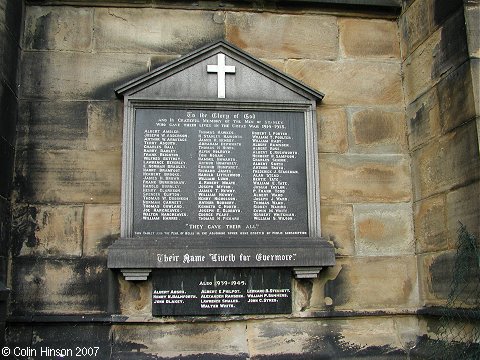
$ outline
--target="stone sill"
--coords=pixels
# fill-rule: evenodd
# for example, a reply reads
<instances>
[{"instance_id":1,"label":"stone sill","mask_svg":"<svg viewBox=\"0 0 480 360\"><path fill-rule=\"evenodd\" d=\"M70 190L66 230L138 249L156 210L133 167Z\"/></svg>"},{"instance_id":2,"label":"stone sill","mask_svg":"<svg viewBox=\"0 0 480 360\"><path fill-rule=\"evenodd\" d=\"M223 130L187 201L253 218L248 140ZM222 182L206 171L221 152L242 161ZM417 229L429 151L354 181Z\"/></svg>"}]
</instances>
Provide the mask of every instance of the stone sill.
<instances>
[{"instance_id":1,"label":"stone sill","mask_svg":"<svg viewBox=\"0 0 480 360\"><path fill-rule=\"evenodd\" d=\"M52 314L25 316L10 316L5 320L9 323L20 324L55 324L76 323L113 325L126 324L130 325L139 324L207 323L220 322L243 321L279 319L289 320L312 319L320 319L331 320L351 318L376 317L409 316L424 316L441 317L445 310L452 311L456 314L466 316L470 320L480 320L480 309L447 309L443 307L426 307L424 308L386 309L378 310L366 310L362 311L346 310L321 310L279 315L253 315L221 316L195 316L173 317L156 317L145 315L132 316L100 314L96 315L92 314L88 315L62 315Z\"/></svg>"},{"instance_id":2,"label":"stone sill","mask_svg":"<svg viewBox=\"0 0 480 360\"><path fill-rule=\"evenodd\" d=\"M92 323L110 325L127 324L131 325L136 324L144 324L201 323L220 322L243 321L278 319L290 320L311 319L330 319L353 318L371 317L414 316L418 315L418 309L408 308L400 310L389 309L387 310L377 310L355 311L350 310L328 311L313 311L289 314L271 315L247 315L225 316L200 316L166 317L156 317L145 315L134 316L114 315L45 315L19 316L11 316L7 317L7 322L19 324L48 324L71 323L82 323L87 324Z\"/></svg>"},{"instance_id":3,"label":"stone sill","mask_svg":"<svg viewBox=\"0 0 480 360\"><path fill-rule=\"evenodd\" d=\"M124 7L139 8L151 7L158 8L175 8L186 9L184 8L207 10L228 10L233 9L237 10L264 11L279 11L283 14L287 9L292 11L299 10L319 11L327 13L345 12L385 15L398 16L402 8L401 0L272 0L261 2L250 0L243 0L239 1L229 0L218 0L210 1L198 0L193 2L185 0L168 1L160 0L49 0L26 0L26 5L65 6Z\"/></svg>"},{"instance_id":4,"label":"stone sill","mask_svg":"<svg viewBox=\"0 0 480 360\"><path fill-rule=\"evenodd\" d=\"M434 306L436 307L427 307L419 309L417 312L418 315L425 316L439 317L443 316L447 314L459 320L463 319L466 320L480 320L480 308L467 308L463 309L459 308L450 308L440 307Z\"/></svg>"}]
</instances>

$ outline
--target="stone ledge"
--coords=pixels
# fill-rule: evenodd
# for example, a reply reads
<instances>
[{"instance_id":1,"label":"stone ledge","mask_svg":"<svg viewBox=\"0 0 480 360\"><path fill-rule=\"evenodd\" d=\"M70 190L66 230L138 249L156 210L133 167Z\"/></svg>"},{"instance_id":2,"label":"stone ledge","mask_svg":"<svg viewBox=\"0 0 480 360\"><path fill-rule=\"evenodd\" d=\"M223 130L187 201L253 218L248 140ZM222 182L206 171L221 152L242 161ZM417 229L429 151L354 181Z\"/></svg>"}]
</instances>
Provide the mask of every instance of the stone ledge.
<instances>
[{"instance_id":1,"label":"stone ledge","mask_svg":"<svg viewBox=\"0 0 480 360\"><path fill-rule=\"evenodd\" d=\"M419 312L423 309L415 309L407 308L402 310L375 310L367 311L345 310L309 311L310 312L275 315L256 315L220 316L180 316L172 317L134 316L112 314L96 315L54 315L10 316L5 320L12 324L35 324L94 323L110 325L118 324L133 325L149 323L159 323L166 324L170 323L221 322L230 322L256 320L281 319L318 319L357 318L395 316L405 316L426 315Z\"/></svg>"},{"instance_id":2,"label":"stone ledge","mask_svg":"<svg viewBox=\"0 0 480 360\"><path fill-rule=\"evenodd\" d=\"M172 237L170 238L120 238L108 249L108 267L112 269L143 269L166 268L199 268L246 267L318 267L335 265L334 246L322 238L293 237L244 239L223 237L219 238L198 237L192 238Z\"/></svg>"}]
</instances>

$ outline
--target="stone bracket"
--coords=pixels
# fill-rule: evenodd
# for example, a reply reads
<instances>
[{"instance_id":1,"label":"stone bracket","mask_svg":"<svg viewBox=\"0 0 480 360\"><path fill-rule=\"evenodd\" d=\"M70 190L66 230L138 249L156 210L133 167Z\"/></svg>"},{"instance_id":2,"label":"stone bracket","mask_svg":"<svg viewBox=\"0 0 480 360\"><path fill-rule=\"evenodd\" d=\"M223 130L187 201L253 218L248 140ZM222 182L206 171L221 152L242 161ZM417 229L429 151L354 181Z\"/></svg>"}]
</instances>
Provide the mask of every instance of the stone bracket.
<instances>
[{"instance_id":1,"label":"stone bracket","mask_svg":"<svg viewBox=\"0 0 480 360\"><path fill-rule=\"evenodd\" d=\"M126 281L143 281L147 280L148 277L151 272L151 269L121 269L121 271Z\"/></svg>"},{"instance_id":2,"label":"stone bracket","mask_svg":"<svg viewBox=\"0 0 480 360\"><path fill-rule=\"evenodd\" d=\"M293 270L295 278L300 279L306 279L317 278L318 274L319 274L323 267L299 267L297 268L293 268Z\"/></svg>"}]
</instances>

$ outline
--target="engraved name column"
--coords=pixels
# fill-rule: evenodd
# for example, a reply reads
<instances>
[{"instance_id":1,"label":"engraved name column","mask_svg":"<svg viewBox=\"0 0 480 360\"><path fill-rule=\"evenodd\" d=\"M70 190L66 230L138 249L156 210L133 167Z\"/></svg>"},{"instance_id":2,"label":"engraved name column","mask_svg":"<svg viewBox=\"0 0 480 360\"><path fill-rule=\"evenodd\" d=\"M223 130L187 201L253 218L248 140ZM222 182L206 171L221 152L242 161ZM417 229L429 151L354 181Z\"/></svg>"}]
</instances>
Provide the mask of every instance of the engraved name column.
<instances>
[{"instance_id":1,"label":"engraved name column","mask_svg":"<svg viewBox=\"0 0 480 360\"><path fill-rule=\"evenodd\" d=\"M240 210L237 200L237 191L238 181L241 175L239 171L238 159L235 154L237 149L242 146L242 141L243 136L229 130L199 130L198 136L198 216L200 221L212 220L219 221L238 221ZM216 120L220 117L227 118L228 114L211 113L210 116L202 119L203 124Z\"/></svg>"},{"instance_id":2,"label":"engraved name column","mask_svg":"<svg viewBox=\"0 0 480 360\"><path fill-rule=\"evenodd\" d=\"M184 194L184 187L185 185L184 174L186 170L185 162L181 158L178 151L179 144L186 143L188 139L188 135L179 132L179 130L160 129L144 129L143 161L143 220L178 220L187 216L185 209L185 202L189 200Z\"/></svg>"}]
</instances>

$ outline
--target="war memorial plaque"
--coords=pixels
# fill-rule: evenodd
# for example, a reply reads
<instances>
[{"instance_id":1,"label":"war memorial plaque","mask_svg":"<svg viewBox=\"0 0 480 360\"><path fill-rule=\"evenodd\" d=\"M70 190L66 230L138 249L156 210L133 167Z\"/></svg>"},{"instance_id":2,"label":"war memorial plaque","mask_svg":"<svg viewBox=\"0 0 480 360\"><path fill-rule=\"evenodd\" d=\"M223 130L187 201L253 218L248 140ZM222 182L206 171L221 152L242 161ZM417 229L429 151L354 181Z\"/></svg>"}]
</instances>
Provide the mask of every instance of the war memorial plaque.
<instances>
[{"instance_id":1,"label":"war memorial plaque","mask_svg":"<svg viewBox=\"0 0 480 360\"><path fill-rule=\"evenodd\" d=\"M226 268L222 269L194 269L178 271L174 269L155 271L152 275L153 282L152 301L152 313L159 316L168 315L216 315L273 314L290 313L292 309L291 282L291 272L288 268L249 269L233 269Z\"/></svg>"},{"instance_id":2,"label":"war memorial plaque","mask_svg":"<svg viewBox=\"0 0 480 360\"><path fill-rule=\"evenodd\" d=\"M124 98L124 124L123 131L121 235L108 249L108 268L120 270L127 281L152 281L152 315L157 316L290 313L292 305L291 290L292 278L314 278L323 267L336 264L333 245L320 237L318 170L315 110L324 95L284 74L228 43L220 40L116 88L116 94Z\"/></svg>"},{"instance_id":3,"label":"war memorial plaque","mask_svg":"<svg viewBox=\"0 0 480 360\"><path fill-rule=\"evenodd\" d=\"M305 157L305 142L303 114L298 112L152 109L138 109L136 115L135 144L134 217L133 228L134 236L146 237L151 236L308 236L307 201Z\"/></svg>"}]
</instances>

